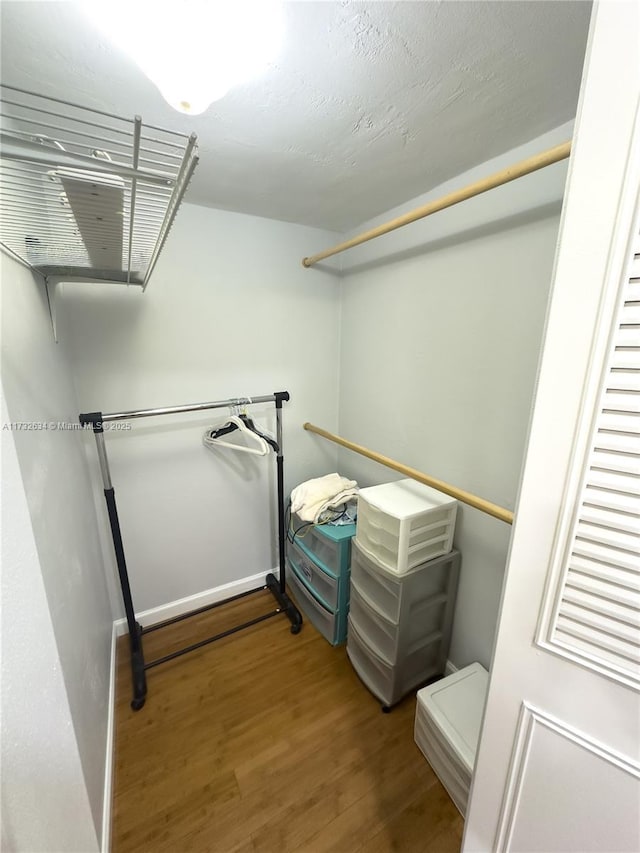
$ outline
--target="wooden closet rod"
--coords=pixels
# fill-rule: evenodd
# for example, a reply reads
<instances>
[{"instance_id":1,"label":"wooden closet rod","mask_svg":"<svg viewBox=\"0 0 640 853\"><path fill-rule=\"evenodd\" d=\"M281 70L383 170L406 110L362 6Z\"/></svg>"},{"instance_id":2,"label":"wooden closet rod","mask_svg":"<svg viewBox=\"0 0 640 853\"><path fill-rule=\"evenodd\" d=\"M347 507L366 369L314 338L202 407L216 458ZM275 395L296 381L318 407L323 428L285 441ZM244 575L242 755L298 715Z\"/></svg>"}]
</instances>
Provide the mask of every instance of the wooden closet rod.
<instances>
[{"instance_id":1,"label":"wooden closet rod","mask_svg":"<svg viewBox=\"0 0 640 853\"><path fill-rule=\"evenodd\" d=\"M335 246L308 257L303 258L302 263L304 267L310 267L322 260L385 234L451 206L567 158L571 150L571 142L567 141L491 175L424 205Z\"/></svg>"},{"instance_id":2,"label":"wooden closet rod","mask_svg":"<svg viewBox=\"0 0 640 853\"><path fill-rule=\"evenodd\" d=\"M453 497L462 502L509 524L513 523L514 514L507 509L486 500L442 481L429 476L419 471L343 438L307 422L303 425L305 430L312 432L403 474L408 477Z\"/></svg>"}]
</instances>

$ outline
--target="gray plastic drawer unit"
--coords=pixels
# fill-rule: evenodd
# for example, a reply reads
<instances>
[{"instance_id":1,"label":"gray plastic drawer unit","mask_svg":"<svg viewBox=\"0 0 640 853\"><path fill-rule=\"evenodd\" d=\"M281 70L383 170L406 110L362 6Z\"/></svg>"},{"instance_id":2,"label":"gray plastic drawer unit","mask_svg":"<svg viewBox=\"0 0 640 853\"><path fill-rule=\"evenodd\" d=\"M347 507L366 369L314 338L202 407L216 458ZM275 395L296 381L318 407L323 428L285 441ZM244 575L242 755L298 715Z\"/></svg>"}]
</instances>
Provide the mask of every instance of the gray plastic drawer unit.
<instances>
[{"instance_id":1,"label":"gray plastic drawer unit","mask_svg":"<svg viewBox=\"0 0 640 853\"><path fill-rule=\"evenodd\" d=\"M355 670L368 689L382 702L384 707L389 707L395 704L415 687L438 674L439 668L441 637L439 633L426 638L423 643L408 654L398 663L391 665L376 654L368 645L365 638L361 636L350 619L348 633L347 653Z\"/></svg>"},{"instance_id":2,"label":"gray plastic drawer unit","mask_svg":"<svg viewBox=\"0 0 640 853\"><path fill-rule=\"evenodd\" d=\"M391 572L378 565L363 552L356 539L352 543L351 582L351 601L348 627L347 652L353 666L363 683L383 704L384 711L396 703L416 687L443 673L449 646L461 556L457 550L421 564L402 574Z\"/></svg>"},{"instance_id":3,"label":"gray plastic drawer unit","mask_svg":"<svg viewBox=\"0 0 640 853\"><path fill-rule=\"evenodd\" d=\"M356 584L352 581L350 608L350 617L358 632L366 641L368 646L377 652L380 656L391 664L401 660L417 646L422 645L426 636L433 634L441 635L447 599L444 593L425 600L416 608L412 618L404 628L381 615L364 594L360 593Z\"/></svg>"},{"instance_id":4,"label":"gray plastic drawer unit","mask_svg":"<svg viewBox=\"0 0 640 853\"><path fill-rule=\"evenodd\" d=\"M351 570L352 583L374 608L383 616L394 622L403 624L412 619L415 611L425 600L441 594L448 595L452 573L456 573L460 558L459 552L455 550L445 555L415 567L407 573L400 575L384 569L368 557L354 539L352 543Z\"/></svg>"}]
</instances>

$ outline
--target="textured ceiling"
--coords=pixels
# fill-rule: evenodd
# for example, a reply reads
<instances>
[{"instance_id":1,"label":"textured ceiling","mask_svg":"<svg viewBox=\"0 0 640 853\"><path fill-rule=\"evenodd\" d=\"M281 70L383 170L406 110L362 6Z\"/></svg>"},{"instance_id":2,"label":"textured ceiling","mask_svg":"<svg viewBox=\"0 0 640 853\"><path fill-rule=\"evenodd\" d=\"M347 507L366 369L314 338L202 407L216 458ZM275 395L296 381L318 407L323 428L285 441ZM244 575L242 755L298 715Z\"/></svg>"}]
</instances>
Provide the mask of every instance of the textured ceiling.
<instances>
[{"instance_id":1,"label":"textured ceiling","mask_svg":"<svg viewBox=\"0 0 640 853\"><path fill-rule=\"evenodd\" d=\"M199 135L201 161L187 195L191 202L343 231L436 186L455 175L571 119L575 115L591 5L580 0L540 2L460 0L412 2L287 2L285 46L276 64L259 79L233 90L201 116L187 117L174 112L131 60L107 43L84 18L72 2L26 2L3 0L0 5L2 16L2 82L130 116L141 114L144 120ZM188 14L185 4L176 4L176 14Z\"/></svg>"}]
</instances>

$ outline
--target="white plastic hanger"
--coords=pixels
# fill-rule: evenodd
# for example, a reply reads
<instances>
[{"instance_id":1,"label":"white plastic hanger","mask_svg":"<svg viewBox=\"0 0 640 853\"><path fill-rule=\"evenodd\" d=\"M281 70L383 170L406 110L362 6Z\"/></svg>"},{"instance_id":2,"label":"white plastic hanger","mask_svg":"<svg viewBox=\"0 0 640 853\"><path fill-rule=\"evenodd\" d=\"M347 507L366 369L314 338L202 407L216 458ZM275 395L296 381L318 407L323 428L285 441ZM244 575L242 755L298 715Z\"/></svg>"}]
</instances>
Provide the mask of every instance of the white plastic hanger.
<instances>
[{"instance_id":1,"label":"white plastic hanger","mask_svg":"<svg viewBox=\"0 0 640 853\"><path fill-rule=\"evenodd\" d=\"M263 456L268 454L270 450L269 446L265 440L259 435L248 428L244 422L239 416L231 415L230 417L207 428L203 437L203 441L204 445L210 448L221 446L230 448L237 451ZM228 424L235 424L237 428L249 443L245 445L226 440L226 436L217 438L210 436L215 429ZM236 434L235 430L228 435Z\"/></svg>"}]
</instances>

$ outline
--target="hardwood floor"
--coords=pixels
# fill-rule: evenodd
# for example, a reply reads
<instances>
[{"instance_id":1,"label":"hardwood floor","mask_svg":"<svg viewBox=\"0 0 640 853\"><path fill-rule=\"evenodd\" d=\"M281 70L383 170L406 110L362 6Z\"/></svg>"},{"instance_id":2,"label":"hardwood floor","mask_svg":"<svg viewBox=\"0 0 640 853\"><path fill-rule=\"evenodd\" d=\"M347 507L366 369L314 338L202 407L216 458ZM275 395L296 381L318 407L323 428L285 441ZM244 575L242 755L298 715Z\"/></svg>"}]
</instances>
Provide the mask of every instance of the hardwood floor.
<instances>
[{"instance_id":1,"label":"hardwood floor","mask_svg":"<svg viewBox=\"0 0 640 853\"><path fill-rule=\"evenodd\" d=\"M233 853L301 851L342 853L400 851L404 853L452 853L459 850L463 825L461 817L413 741L415 697L409 697L386 715L352 670L344 648L332 648L306 620L300 635L292 636L286 618L278 616L148 672L148 698L142 711L132 712L127 637L119 641L116 723L116 743L112 847L114 853L151 851ZM271 610L274 601L266 591L144 637L147 660Z\"/></svg>"}]
</instances>

